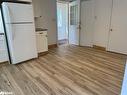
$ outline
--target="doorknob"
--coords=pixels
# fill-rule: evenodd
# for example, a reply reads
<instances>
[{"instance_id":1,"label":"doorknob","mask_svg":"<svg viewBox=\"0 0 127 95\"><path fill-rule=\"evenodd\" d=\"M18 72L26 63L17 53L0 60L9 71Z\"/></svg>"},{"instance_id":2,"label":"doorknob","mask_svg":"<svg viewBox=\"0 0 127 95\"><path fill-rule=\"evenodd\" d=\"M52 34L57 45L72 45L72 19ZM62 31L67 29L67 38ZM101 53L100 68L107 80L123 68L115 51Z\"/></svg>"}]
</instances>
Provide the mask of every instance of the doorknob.
<instances>
[{"instance_id":1,"label":"doorknob","mask_svg":"<svg viewBox=\"0 0 127 95\"><path fill-rule=\"evenodd\" d=\"M81 25L80 24L77 28L77 29L81 29Z\"/></svg>"},{"instance_id":2,"label":"doorknob","mask_svg":"<svg viewBox=\"0 0 127 95\"><path fill-rule=\"evenodd\" d=\"M113 29L110 29L110 31L113 31Z\"/></svg>"}]
</instances>

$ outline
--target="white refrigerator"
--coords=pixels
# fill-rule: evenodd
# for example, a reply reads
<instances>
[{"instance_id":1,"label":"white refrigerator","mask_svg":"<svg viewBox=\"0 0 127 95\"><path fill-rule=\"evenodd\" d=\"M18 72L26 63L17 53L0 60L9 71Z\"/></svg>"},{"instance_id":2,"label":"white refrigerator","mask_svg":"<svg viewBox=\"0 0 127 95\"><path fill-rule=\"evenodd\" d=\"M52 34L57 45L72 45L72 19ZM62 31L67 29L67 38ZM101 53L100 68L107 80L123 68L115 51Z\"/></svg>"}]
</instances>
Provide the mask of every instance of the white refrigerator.
<instances>
[{"instance_id":1,"label":"white refrigerator","mask_svg":"<svg viewBox=\"0 0 127 95\"><path fill-rule=\"evenodd\" d=\"M7 37L8 45L9 50L11 59L11 63L14 64L20 63L34 58L37 58L38 54L37 56L36 39L35 29L34 20L33 9L32 4L13 3L9 2L5 2L3 3L2 4L2 9L4 17L5 24Z\"/></svg>"}]
</instances>

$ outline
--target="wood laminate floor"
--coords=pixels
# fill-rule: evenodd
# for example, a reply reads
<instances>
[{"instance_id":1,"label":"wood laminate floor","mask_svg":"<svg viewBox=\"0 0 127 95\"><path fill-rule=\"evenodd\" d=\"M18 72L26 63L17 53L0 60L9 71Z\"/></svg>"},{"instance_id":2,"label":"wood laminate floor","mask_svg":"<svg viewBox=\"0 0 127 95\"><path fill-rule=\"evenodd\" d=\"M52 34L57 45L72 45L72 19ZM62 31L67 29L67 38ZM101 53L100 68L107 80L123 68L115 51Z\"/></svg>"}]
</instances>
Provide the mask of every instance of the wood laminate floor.
<instances>
[{"instance_id":1,"label":"wood laminate floor","mask_svg":"<svg viewBox=\"0 0 127 95\"><path fill-rule=\"evenodd\" d=\"M69 45L71 46L61 46L61 47L50 50L48 54L37 59L22 63L23 64L13 65L4 65L0 66L0 91L9 91L13 92L14 95L120 95L120 93L122 82L124 72L125 62L125 58L127 57L122 55L106 52L101 51L86 47L80 47Z\"/></svg>"}]
</instances>

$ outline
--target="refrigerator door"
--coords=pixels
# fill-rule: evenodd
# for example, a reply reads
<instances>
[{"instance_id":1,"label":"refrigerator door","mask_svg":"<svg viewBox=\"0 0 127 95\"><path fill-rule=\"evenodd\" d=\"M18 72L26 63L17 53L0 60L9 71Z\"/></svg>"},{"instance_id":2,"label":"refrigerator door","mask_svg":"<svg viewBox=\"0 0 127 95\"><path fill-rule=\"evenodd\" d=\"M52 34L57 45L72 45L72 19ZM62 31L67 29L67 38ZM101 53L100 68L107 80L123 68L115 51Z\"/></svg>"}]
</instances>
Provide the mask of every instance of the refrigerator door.
<instances>
[{"instance_id":1,"label":"refrigerator door","mask_svg":"<svg viewBox=\"0 0 127 95\"><path fill-rule=\"evenodd\" d=\"M2 5L3 12L5 21L5 23L19 23L30 22L34 22L34 17L32 4L24 4L18 3L4 2Z\"/></svg>"},{"instance_id":2,"label":"refrigerator door","mask_svg":"<svg viewBox=\"0 0 127 95\"><path fill-rule=\"evenodd\" d=\"M34 28L35 30L34 24L30 23L32 24L6 24L7 34L9 45L9 46L11 57L12 64L16 64L22 62L33 58L37 58L36 40L35 33Z\"/></svg>"}]
</instances>

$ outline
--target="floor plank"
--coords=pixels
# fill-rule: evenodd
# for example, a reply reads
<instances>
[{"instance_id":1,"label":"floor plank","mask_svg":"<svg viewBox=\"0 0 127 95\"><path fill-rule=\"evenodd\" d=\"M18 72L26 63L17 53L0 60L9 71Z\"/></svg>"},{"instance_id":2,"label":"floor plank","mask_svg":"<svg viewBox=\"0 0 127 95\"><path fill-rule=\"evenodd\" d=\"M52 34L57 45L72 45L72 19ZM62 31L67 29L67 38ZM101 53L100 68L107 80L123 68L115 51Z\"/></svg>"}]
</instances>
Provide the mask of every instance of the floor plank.
<instances>
[{"instance_id":1,"label":"floor plank","mask_svg":"<svg viewBox=\"0 0 127 95\"><path fill-rule=\"evenodd\" d=\"M118 54L97 50L92 48L69 45L68 46L64 45L54 49L49 50L49 54L42 56L35 60L33 60L16 65L10 65L8 64L0 66L0 91L10 91L14 93L14 95L119 95L120 93L123 78L125 66L126 57L127 56Z\"/></svg>"}]
</instances>

